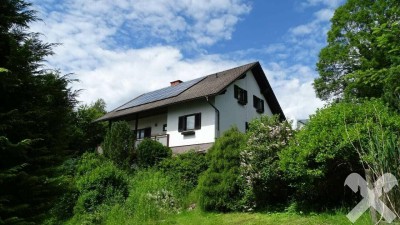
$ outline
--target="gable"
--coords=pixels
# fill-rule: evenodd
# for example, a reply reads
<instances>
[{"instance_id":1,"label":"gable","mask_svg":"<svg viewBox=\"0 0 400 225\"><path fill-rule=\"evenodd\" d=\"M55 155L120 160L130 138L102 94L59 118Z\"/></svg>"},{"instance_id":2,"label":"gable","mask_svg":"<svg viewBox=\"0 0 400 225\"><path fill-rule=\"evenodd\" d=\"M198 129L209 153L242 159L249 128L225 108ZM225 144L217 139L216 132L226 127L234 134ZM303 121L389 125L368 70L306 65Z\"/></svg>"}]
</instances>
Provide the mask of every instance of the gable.
<instances>
[{"instance_id":1,"label":"gable","mask_svg":"<svg viewBox=\"0 0 400 225\"><path fill-rule=\"evenodd\" d=\"M263 91L263 94L271 108L271 111L275 114L280 114L281 119L285 118L277 100L267 80L259 62L256 62L216 73L189 81L182 83L187 84L183 90L176 90L181 84L176 87L169 87L144 94L113 110L95 121L103 121L121 118L133 114L142 113L151 110L156 110L160 108L164 108L170 105L179 104L208 96L214 96L220 94L225 88L233 83L241 76L250 70L253 72L258 84ZM167 94L163 97L157 97L156 93L161 93L166 90L171 94Z\"/></svg>"}]
</instances>

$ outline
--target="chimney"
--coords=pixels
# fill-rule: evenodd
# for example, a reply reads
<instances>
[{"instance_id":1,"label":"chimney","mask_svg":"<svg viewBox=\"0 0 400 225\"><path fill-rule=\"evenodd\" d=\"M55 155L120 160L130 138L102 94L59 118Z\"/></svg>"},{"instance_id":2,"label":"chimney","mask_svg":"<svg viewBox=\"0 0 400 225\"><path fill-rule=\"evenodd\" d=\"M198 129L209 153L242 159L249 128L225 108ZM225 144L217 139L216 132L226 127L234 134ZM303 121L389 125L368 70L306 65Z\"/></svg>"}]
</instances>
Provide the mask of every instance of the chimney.
<instances>
[{"instance_id":1,"label":"chimney","mask_svg":"<svg viewBox=\"0 0 400 225\"><path fill-rule=\"evenodd\" d=\"M176 80L171 82L170 81L171 86L175 86L183 82L180 80Z\"/></svg>"}]
</instances>

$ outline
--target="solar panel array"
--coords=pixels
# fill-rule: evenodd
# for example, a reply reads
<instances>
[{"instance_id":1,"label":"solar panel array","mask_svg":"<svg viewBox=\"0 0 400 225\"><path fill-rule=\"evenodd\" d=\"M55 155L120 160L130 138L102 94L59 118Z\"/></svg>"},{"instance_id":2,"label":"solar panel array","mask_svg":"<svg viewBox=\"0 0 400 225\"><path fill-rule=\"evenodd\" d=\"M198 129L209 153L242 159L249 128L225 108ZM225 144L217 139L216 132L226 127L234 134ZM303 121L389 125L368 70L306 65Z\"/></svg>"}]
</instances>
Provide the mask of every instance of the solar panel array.
<instances>
[{"instance_id":1,"label":"solar panel array","mask_svg":"<svg viewBox=\"0 0 400 225\"><path fill-rule=\"evenodd\" d=\"M176 96L183 92L197 83L203 79L205 77L201 77L196 79L178 84L179 85L164 88L154 91L143 94L116 109L116 111L117 111L149 103Z\"/></svg>"}]
</instances>

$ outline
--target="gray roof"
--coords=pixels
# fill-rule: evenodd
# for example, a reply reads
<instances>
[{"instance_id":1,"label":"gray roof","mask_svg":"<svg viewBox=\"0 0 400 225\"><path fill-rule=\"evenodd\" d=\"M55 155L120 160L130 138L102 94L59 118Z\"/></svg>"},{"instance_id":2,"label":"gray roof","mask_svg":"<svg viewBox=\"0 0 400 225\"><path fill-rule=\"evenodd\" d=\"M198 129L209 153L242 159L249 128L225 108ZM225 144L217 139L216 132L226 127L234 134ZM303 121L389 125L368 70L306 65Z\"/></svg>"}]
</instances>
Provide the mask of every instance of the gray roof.
<instances>
[{"instance_id":1,"label":"gray roof","mask_svg":"<svg viewBox=\"0 0 400 225\"><path fill-rule=\"evenodd\" d=\"M138 113L165 107L171 105L206 97L207 96L214 96L220 94L228 86L243 75L250 69L253 73L259 86L271 109L272 113L279 114L281 119L285 119L283 112L258 61L245 65L219 72L169 87L146 93L137 97L97 119L96 121L101 121L112 120ZM156 97L158 92L161 96Z\"/></svg>"}]
</instances>

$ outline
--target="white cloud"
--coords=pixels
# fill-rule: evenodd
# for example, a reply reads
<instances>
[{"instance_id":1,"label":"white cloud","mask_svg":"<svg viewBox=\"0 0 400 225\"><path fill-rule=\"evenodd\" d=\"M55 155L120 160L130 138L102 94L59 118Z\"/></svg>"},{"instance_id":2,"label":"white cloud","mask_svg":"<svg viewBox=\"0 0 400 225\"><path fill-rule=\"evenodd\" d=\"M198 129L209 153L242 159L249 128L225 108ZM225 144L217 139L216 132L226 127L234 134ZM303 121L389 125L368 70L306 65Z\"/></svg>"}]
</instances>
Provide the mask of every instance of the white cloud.
<instances>
[{"instance_id":1,"label":"white cloud","mask_svg":"<svg viewBox=\"0 0 400 225\"><path fill-rule=\"evenodd\" d=\"M61 2L50 0L41 1L37 0L34 4L44 21L32 24L31 29L44 34L43 38L48 42L63 44L54 48L55 55L47 59L50 66L61 69L65 73L73 72L81 82L73 84L74 89L83 89L78 100L88 103L99 98L104 98L110 109L142 93L169 85L170 81L178 79L187 80L233 66L240 65L239 61L226 60L216 55L200 55L192 59L185 59L182 54L182 48L189 46L196 48L205 45L211 45L221 40L230 39L235 26L242 16L250 11L250 6L241 0L218 0L203 2L188 0L105 0L101 1L93 0L68 0Z\"/></svg>"},{"instance_id":2,"label":"white cloud","mask_svg":"<svg viewBox=\"0 0 400 225\"><path fill-rule=\"evenodd\" d=\"M307 7L321 5L321 4L330 8L335 8L339 6L345 0L307 0L301 4L303 5L301 6Z\"/></svg>"},{"instance_id":3,"label":"white cloud","mask_svg":"<svg viewBox=\"0 0 400 225\"><path fill-rule=\"evenodd\" d=\"M297 64L290 66L283 66L277 63L272 62L263 67L268 79L271 84L275 94L285 114L288 119L304 119L308 118L310 114L313 114L317 108L321 108L325 104L321 100L317 99L312 85L313 80L316 75L314 70L308 66L305 65Z\"/></svg>"},{"instance_id":4,"label":"white cloud","mask_svg":"<svg viewBox=\"0 0 400 225\"><path fill-rule=\"evenodd\" d=\"M288 118L307 118L309 114L314 113L316 108L322 106L322 102L315 97L312 82L317 75L314 69L316 55L324 44L328 21L338 1L318 0L308 0L304 3L307 7L321 5L325 7L315 12L312 21L290 29L284 43L271 44L263 48L242 50L224 55L215 55L201 54L203 47L212 45L218 42L231 39L236 26L244 15L250 12L251 6L243 0L209 0L205 1L183 0L85 0L66 0L61 3L55 0L34 0L44 22L33 24L32 30L43 33L45 41L63 43L54 49L55 55L48 59L51 66L60 69L65 73L73 72L81 82L74 84L74 89L84 89L78 99L86 104L102 97L106 102L110 110L140 94L169 85L170 81L180 79L185 81L225 69L258 60L262 61L263 68L285 113ZM188 48L198 49L197 55L187 59L183 52ZM260 53L271 56L268 62L257 57Z\"/></svg>"}]
</instances>

